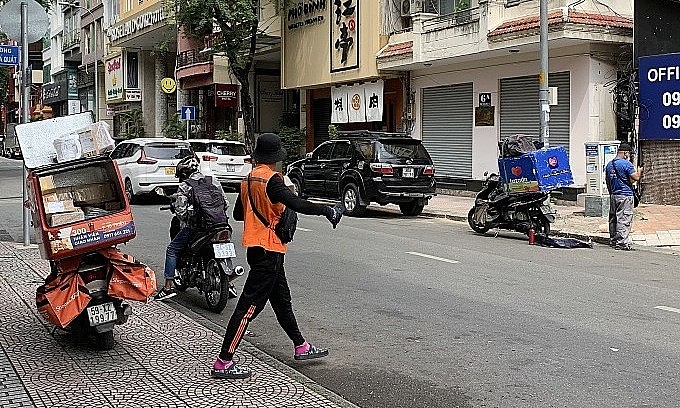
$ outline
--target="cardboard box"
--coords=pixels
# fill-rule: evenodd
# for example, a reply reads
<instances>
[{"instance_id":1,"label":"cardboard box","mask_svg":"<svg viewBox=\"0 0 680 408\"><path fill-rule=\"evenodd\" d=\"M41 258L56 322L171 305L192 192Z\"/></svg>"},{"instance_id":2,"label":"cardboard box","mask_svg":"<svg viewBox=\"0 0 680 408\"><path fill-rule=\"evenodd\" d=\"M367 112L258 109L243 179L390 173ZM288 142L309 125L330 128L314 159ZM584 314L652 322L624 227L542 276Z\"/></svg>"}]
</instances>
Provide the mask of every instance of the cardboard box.
<instances>
[{"instance_id":1,"label":"cardboard box","mask_svg":"<svg viewBox=\"0 0 680 408\"><path fill-rule=\"evenodd\" d=\"M53 227L80 221L83 221L85 218L84 212L79 209L74 210L76 211L62 213L52 214L47 215L51 227Z\"/></svg>"},{"instance_id":2,"label":"cardboard box","mask_svg":"<svg viewBox=\"0 0 680 408\"><path fill-rule=\"evenodd\" d=\"M48 201L44 203L45 214L54 214L61 213L74 212L78 211L78 208L74 206L74 201L70 199L68 200L52 201Z\"/></svg>"},{"instance_id":3,"label":"cardboard box","mask_svg":"<svg viewBox=\"0 0 680 408\"><path fill-rule=\"evenodd\" d=\"M53 192L41 195L44 203L68 200L73 200L72 194L70 190L58 189Z\"/></svg>"},{"instance_id":4,"label":"cardboard box","mask_svg":"<svg viewBox=\"0 0 680 408\"><path fill-rule=\"evenodd\" d=\"M113 188L110 184L100 183L102 184L91 184L74 188L73 195L74 202L85 204L97 204L113 200L117 198Z\"/></svg>"},{"instance_id":5,"label":"cardboard box","mask_svg":"<svg viewBox=\"0 0 680 408\"><path fill-rule=\"evenodd\" d=\"M541 149L521 156L510 158L499 158L498 162L501 179L507 185L509 193L535 192L546 192L573 184L573 178L570 167L568 156L565 147L558 147Z\"/></svg>"},{"instance_id":6,"label":"cardboard box","mask_svg":"<svg viewBox=\"0 0 680 408\"><path fill-rule=\"evenodd\" d=\"M87 157L96 156L104 153L107 151L112 150L115 144L114 140L110 137L109 125L105 122L100 121L92 124L89 128L83 129L78 132L78 135L82 149L82 156Z\"/></svg>"},{"instance_id":7,"label":"cardboard box","mask_svg":"<svg viewBox=\"0 0 680 408\"><path fill-rule=\"evenodd\" d=\"M56 186L54 182L54 177L52 176L44 176L39 179L41 191L44 194L53 192L56 190Z\"/></svg>"}]
</instances>

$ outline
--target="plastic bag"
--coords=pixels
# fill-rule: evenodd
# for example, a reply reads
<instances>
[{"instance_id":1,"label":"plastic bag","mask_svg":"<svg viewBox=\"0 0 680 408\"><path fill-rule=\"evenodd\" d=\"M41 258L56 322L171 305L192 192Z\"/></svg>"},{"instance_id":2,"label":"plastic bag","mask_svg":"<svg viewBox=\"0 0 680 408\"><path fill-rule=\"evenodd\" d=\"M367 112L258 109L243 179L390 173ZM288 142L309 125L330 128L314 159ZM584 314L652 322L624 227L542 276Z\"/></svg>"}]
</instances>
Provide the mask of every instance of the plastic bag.
<instances>
[{"instance_id":1,"label":"plastic bag","mask_svg":"<svg viewBox=\"0 0 680 408\"><path fill-rule=\"evenodd\" d=\"M57 162L61 163L64 162L78 159L82 157L83 152L81 143L78 134L71 133L69 134L63 135L54 140L53 144L56 151Z\"/></svg>"}]
</instances>

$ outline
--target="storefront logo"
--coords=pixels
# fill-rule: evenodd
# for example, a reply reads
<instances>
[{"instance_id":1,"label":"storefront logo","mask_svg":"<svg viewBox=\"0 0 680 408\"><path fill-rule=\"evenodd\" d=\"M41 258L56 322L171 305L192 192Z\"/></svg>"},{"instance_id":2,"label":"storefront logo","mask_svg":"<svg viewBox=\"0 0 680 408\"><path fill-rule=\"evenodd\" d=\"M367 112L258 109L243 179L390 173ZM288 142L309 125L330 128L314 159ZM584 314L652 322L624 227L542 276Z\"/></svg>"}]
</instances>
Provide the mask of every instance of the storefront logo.
<instances>
[{"instance_id":1,"label":"storefront logo","mask_svg":"<svg viewBox=\"0 0 680 408\"><path fill-rule=\"evenodd\" d=\"M333 23L331 26L331 72L336 72L351 69L358 68L359 64L359 54L358 50L359 40L359 0L334 0L332 13Z\"/></svg>"},{"instance_id":2,"label":"storefront logo","mask_svg":"<svg viewBox=\"0 0 680 408\"><path fill-rule=\"evenodd\" d=\"M515 177L519 177L522 173L523 172L522 167L518 166L516 166L511 168L511 172Z\"/></svg>"},{"instance_id":3,"label":"storefront logo","mask_svg":"<svg viewBox=\"0 0 680 408\"><path fill-rule=\"evenodd\" d=\"M105 72L106 100L108 102L123 99L123 84L120 78L122 78L122 56L119 55L106 61L105 64L106 69Z\"/></svg>"},{"instance_id":4,"label":"storefront logo","mask_svg":"<svg viewBox=\"0 0 680 408\"><path fill-rule=\"evenodd\" d=\"M553 156L548 159L548 164L551 169L557 168L559 165L559 163L558 158Z\"/></svg>"},{"instance_id":5,"label":"storefront logo","mask_svg":"<svg viewBox=\"0 0 680 408\"><path fill-rule=\"evenodd\" d=\"M356 112L357 111L361 109L362 99L360 95L355 93L352 97L352 110L353 108Z\"/></svg>"},{"instance_id":6,"label":"storefront logo","mask_svg":"<svg viewBox=\"0 0 680 408\"><path fill-rule=\"evenodd\" d=\"M166 20L168 16L163 8L157 10L148 12L141 15L116 26L112 27L107 30L107 34L111 43L125 37L132 35L141 30L158 24Z\"/></svg>"},{"instance_id":7,"label":"storefront logo","mask_svg":"<svg viewBox=\"0 0 680 408\"><path fill-rule=\"evenodd\" d=\"M289 31L299 28L317 24L324 21L324 12L327 8L327 4L329 0L309 0L305 1L302 1L288 9L287 18Z\"/></svg>"}]
</instances>

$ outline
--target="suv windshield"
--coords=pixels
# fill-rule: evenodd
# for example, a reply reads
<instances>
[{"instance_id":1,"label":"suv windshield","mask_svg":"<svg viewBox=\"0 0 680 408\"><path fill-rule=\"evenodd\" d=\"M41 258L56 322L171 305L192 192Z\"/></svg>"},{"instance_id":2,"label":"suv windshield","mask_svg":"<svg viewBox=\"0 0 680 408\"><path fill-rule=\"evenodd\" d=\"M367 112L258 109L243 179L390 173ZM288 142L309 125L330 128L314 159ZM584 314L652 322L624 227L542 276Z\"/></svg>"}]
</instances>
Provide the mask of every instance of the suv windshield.
<instances>
[{"instance_id":1,"label":"suv windshield","mask_svg":"<svg viewBox=\"0 0 680 408\"><path fill-rule=\"evenodd\" d=\"M395 162L409 159L414 160L422 160L431 161L430 157L425 148L419 141L405 141L399 140L391 141L383 140L375 143L377 154L377 159L383 162Z\"/></svg>"},{"instance_id":2,"label":"suv windshield","mask_svg":"<svg viewBox=\"0 0 680 408\"><path fill-rule=\"evenodd\" d=\"M145 145L144 150L146 157L157 159L181 159L193 154L187 145L183 144L157 143Z\"/></svg>"},{"instance_id":3,"label":"suv windshield","mask_svg":"<svg viewBox=\"0 0 680 408\"><path fill-rule=\"evenodd\" d=\"M205 152L220 155L243 156L247 155L245 150L245 146L240 144L214 143L191 143L193 150L197 152Z\"/></svg>"}]
</instances>

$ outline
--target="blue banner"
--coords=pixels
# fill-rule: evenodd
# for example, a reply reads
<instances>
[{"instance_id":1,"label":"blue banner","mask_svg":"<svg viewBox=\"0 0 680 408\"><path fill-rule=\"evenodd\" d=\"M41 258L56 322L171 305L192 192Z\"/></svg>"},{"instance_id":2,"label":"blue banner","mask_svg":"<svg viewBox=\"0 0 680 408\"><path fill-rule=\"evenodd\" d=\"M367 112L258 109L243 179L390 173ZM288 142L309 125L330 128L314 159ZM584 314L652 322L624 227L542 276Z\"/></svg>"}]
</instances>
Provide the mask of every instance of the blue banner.
<instances>
[{"instance_id":1,"label":"blue banner","mask_svg":"<svg viewBox=\"0 0 680 408\"><path fill-rule=\"evenodd\" d=\"M667 140L680 140L680 54L665 54L639 58L639 103L640 139Z\"/></svg>"},{"instance_id":2,"label":"blue banner","mask_svg":"<svg viewBox=\"0 0 680 408\"><path fill-rule=\"evenodd\" d=\"M20 65L20 47L16 46L8 45L0 45L0 65L7 66L15 66Z\"/></svg>"}]
</instances>

